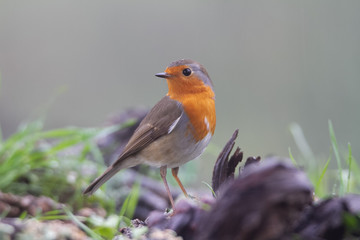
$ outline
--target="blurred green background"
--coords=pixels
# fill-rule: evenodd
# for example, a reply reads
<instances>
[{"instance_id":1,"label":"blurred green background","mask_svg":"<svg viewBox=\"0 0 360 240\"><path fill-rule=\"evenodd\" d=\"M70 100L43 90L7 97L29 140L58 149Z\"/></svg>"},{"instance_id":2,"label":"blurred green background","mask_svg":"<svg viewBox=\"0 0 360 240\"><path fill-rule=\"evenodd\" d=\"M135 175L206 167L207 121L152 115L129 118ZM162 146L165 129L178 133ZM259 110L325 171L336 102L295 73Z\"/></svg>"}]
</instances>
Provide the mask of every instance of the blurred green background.
<instances>
[{"instance_id":1,"label":"blurred green background","mask_svg":"<svg viewBox=\"0 0 360 240\"><path fill-rule=\"evenodd\" d=\"M311 0L301 1L167 1L163 0L147 1L110 1L36 0L32 1L0 0L0 70L1 74L0 111L0 124L5 137L13 133L21 122L39 117L46 112L46 128L51 129L71 125L88 127L101 125L109 116L134 106L151 107L167 92L165 81L154 77L155 73L163 71L170 62L183 58L190 58L198 61L206 67L215 85L217 110L217 128L212 143L221 148L229 138L235 129L239 127L239 137L237 143L245 152L245 156L274 154L288 157L288 146L296 156L297 151L288 126L293 122L299 123L309 143L316 155L328 156L331 147L328 130L328 119L332 120L340 146L345 150L347 142L351 142L354 157L359 159L360 151L360 1ZM200 164L213 166L214 157L204 157Z\"/></svg>"}]
</instances>

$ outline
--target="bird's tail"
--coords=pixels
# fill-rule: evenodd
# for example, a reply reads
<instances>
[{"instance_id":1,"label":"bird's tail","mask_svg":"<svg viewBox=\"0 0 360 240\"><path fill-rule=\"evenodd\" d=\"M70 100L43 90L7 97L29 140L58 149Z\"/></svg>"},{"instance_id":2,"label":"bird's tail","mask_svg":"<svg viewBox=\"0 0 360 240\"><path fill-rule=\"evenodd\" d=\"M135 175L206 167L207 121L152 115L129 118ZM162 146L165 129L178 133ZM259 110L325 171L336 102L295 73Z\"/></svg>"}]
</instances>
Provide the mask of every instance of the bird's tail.
<instances>
[{"instance_id":1,"label":"bird's tail","mask_svg":"<svg viewBox=\"0 0 360 240\"><path fill-rule=\"evenodd\" d=\"M135 166L136 165L138 165L139 164L134 162L136 161L127 161L131 159L125 159L122 161L115 161L115 163L108 167L104 173L93 181L85 190L83 193L83 194L87 195L91 195L108 180L112 177L119 171L122 169Z\"/></svg>"}]
</instances>

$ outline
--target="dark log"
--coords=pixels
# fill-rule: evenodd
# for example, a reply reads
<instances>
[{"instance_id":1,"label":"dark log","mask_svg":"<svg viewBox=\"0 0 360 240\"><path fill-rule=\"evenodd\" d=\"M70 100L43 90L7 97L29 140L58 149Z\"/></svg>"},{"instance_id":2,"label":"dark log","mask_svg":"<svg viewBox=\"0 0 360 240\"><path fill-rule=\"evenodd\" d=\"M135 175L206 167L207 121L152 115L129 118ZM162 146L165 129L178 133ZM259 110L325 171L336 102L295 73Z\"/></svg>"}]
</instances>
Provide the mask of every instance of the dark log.
<instances>
[{"instance_id":1,"label":"dark log","mask_svg":"<svg viewBox=\"0 0 360 240\"><path fill-rule=\"evenodd\" d=\"M307 210L295 230L303 239L321 239L334 240L343 239L350 236L350 235L360 237L360 195L351 194L340 198L336 197L322 201Z\"/></svg>"},{"instance_id":2,"label":"dark log","mask_svg":"<svg viewBox=\"0 0 360 240\"><path fill-rule=\"evenodd\" d=\"M206 214L205 210L199 207L195 204L188 200L180 200L176 205L176 211L174 215L170 218L165 216L163 212L157 211L152 212L146 221L147 224L150 229L162 229L160 230L170 229L174 231L185 240L188 239L196 239L194 235L197 235L198 227L202 218Z\"/></svg>"},{"instance_id":3,"label":"dark log","mask_svg":"<svg viewBox=\"0 0 360 240\"><path fill-rule=\"evenodd\" d=\"M148 218L147 223L150 228L168 229L172 229L185 239L202 239L206 240L217 239L242 239L240 240L284 239L290 234L298 222L304 208L308 206L312 203L312 187L310 183L303 172L295 168L291 165L277 159L265 159L262 164L254 164L247 167L238 178L222 186L222 189L215 204L208 205L211 209L208 213L204 208L185 200L181 201L176 204L176 211L173 217L168 218L161 212L153 212Z\"/></svg>"},{"instance_id":4,"label":"dark log","mask_svg":"<svg viewBox=\"0 0 360 240\"><path fill-rule=\"evenodd\" d=\"M196 239L239 239L244 240L279 239L291 231L296 223L303 209L312 202L312 186L304 173L287 163L276 159L266 159L259 165L250 165L237 179L226 185L215 205L212 208L210 212L205 214L201 223Z\"/></svg>"},{"instance_id":5,"label":"dark log","mask_svg":"<svg viewBox=\"0 0 360 240\"><path fill-rule=\"evenodd\" d=\"M240 152L240 148L237 148L234 155L229 159L230 152L231 152L234 146L236 138L237 138L238 134L238 130L236 130L219 155L216 162L213 170L212 183L212 187L214 192L216 193L222 184L226 182L227 180L231 180L234 179L234 175L236 167L242 160L243 154L244 153Z\"/></svg>"},{"instance_id":6,"label":"dark log","mask_svg":"<svg viewBox=\"0 0 360 240\"><path fill-rule=\"evenodd\" d=\"M248 167L249 165L259 163L261 159L258 155L258 157L248 157L245 163L244 168Z\"/></svg>"}]
</instances>

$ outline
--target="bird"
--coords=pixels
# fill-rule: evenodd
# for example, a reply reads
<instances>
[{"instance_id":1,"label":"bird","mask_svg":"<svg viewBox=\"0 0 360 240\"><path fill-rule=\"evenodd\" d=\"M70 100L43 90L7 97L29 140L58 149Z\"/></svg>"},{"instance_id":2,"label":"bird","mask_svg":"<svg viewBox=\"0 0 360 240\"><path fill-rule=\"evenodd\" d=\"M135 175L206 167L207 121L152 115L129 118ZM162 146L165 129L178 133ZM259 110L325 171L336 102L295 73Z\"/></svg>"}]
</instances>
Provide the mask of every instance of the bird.
<instances>
[{"instance_id":1,"label":"bird","mask_svg":"<svg viewBox=\"0 0 360 240\"><path fill-rule=\"evenodd\" d=\"M179 167L201 155L209 143L214 133L216 125L215 96L213 88L213 84L205 68L197 62L189 59L182 59L173 62L162 72L154 75L157 77L166 79L168 87L168 93L151 109L131 136L123 151L120 155L105 171L102 175L97 178L85 189L84 194L89 195L93 194L96 190L119 171L123 169L132 167L142 164L158 167L160 168L160 175L162 179L173 210L175 210L174 201L168 184L166 178L167 168L171 168L172 174L185 196L189 196L178 176Z\"/></svg>"}]
</instances>

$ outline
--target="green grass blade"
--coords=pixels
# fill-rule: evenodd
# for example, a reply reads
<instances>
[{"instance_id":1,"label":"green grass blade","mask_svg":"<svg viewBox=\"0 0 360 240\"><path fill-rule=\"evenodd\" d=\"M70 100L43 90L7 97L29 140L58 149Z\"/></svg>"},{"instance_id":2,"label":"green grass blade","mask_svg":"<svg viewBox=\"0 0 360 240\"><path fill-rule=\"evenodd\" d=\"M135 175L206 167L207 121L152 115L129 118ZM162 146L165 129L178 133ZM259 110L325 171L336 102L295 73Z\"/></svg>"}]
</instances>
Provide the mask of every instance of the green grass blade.
<instances>
[{"instance_id":1,"label":"green grass blade","mask_svg":"<svg viewBox=\"0 0 360 240\"><path fill-rule=\"evenodd\" d=\"M68 127L66 128L56 129L47 131L40 133L40 137L43 138L53 138L57 139L59 138L70 137L76 134L77 134L82 130L74 127Z\"/></svg>"},{"instance_id":2,"label":"green grass blade","mask_svg":"<svg viewBox=\"0 0 360 240\"><path fill-rule=\"evenodd\" d=\"M130 198L127 209L126 210L126 216L131 219L133 218L135 211L136 207L138 203L140 193L140 189L141 187L139 182L136 182L134 185L130 194Z\"/></svg>"},{"instance_id":3,"label":"green grass blade","mask_svg":"<svg viewBox=\"0 0 360 240\"><path fill-rule=\"evenodd\" d=\"M290 126L290 131L293 136L294 140L304 159L305 159L311 163L313 159L315 159L313 152L310 147L300 126L296 123L292 123Z\"/></svg>"},{"instance_id":4,"label":"green grass blade","mask_svg":"<svg viewBox=\"0 0 360 240\"><path fill-rule=\"evenodd\" d=\"M330 162L331 161L331 157L330 155L324 166L321 173L319 178L316 184L315 189L318 191L316 192L321 198L323 194L324 193L320 192L320 189L325 189L320 187L326 173Z\"/></svg>"},{"instance_id":5,"label":"green grass blade","mask_svg":"<svg viewBox=\"0 0 360 240\"><path fill-rule=\"evenodd\" d=\"M104 160L103 155L97 144L91 141L88 142L89 146L89 151L92 155L95 161L100 164L102 165L104 164Z\"/></svg>"},{"instance_id":6,"label":"green grass blade","mask_svg":"<svg viewBox=\"0 0 360 240\"><path fill-rule=\"evenodd\" d=\"M294 165L294 166L298 167L298 164L293 156L292 151L291 153L291 148L290 147L288 148L289 156L291 160Z\"/></svg>"},{"instance_id":7,"label":"green grass blade","mask_svg":"<svg viewBox=\"0 0 360 240\"><path fill-rule=\"evenodd\" d=\"M331 120L328 121L330 137L332 146L334 152L335 158L337 162L338 168L338 177L340 182L339 187L339 195L342 196L344 195L344 184L342 174L343 171L340 157L339 150L335 134Z\"/></svg>"},{"instance_id":8,"label":"green grass blade","mask_svg":"<svg viewBox=\"0 0 360 240\"><path fill-rule=\"evenodd\" d=\"M133 216L138 202L140 191L140 186L139 182L136 182L133 186L131 191L124 201L120 210L119 215L120 216L118 226L120 226L121 222L125 222L127 224L125 225L130 225L130 218L131 220Z\"/></svg>"},{"instance_id":9,"label":"green grass blade","mask_svg":"<svg viewBox=\"0 0 360 240\"><path fill-rule=\"evenodd\" d=\"M78 220L76 216L74 216L68 208L65 207L63 208L65 212L70 219L72 221L77 225L84 231L93 239L98 240L103 240L103 238L97 234L92 230L80 221Z\"/></svg>"},{"instance_id":10,"label":"green grass blade","mask_svg":"<svg viewBox=\"0 0 360 240\"><path fill-rule=\"evenodd\" d=\"M128 203L130 199L130 194L129 194L124 201L121 208L119 212L119 216L124 216L128 205Z\"/></svg>"},{"instance_id":11,"label":"green grass blade","mask_svg":"<svg viewBox=\"0 0 360 240\"><path fill-rule=\"evenodd\" d=\"M28 212L27 211L23 211L18 218L22 220L23 220L28 216Z\"/></svg>"},{"instance_id":12,"label":"green grass blade","mask_svg":"<svg viewBox=\"0 0 360 240\"><path fill-rule=\"evenodd\" d=\"M51 155L60 152L60 151L76 145L82 142L80 137L75 137L77 138L72 138L66 139L62 141L61 141L57 144L52 147L48 150L48 154Z\"/></svg>"},{"instance_id":13,"label":"green grass blade","mask_svg":"<svg viewBox=\"0 0 360 240\"><path fill-rule=\"evenodd\" d=\"M350 182L351 178L352 166L352 158L353 160L352 153L351 145L352 144L348 143L348 172L347 183L346 192L350 192Z\"/></svg>"},{"instance_id":14,"label":"green grass blade","mask_svg":"<svg viewBox=\"0 0 360 240\"><path fill-rule=\"evenodd\" d=\"M1 149L3 141L3 137L1 125L0 126L0 149Z\"/></svg>"},{"instance_id":15,"label":"green grass blade","mask_svg":"<svg viewBox=\"0 0 360 240\"><path fill-rule=\"evenodd\" d=\"M206 183L208 182L203 181L201 182L205 185L211 190L212 194L215 198L217 197L216 194L213 189L210 185L211 184Z\"/></svg>"},{"instance_id":16,"label":"green grass blade","mask_svg":"<svg viewBox=\"0 0 360 240\"><path fill-rule=\"evenodd\" d=\"M69 220L69 219L71 220L69 216L65 215L53 215L49 216L41 216L36 218L40 221L44 221L59 220Z\"/></svg>"}]
</instances>

